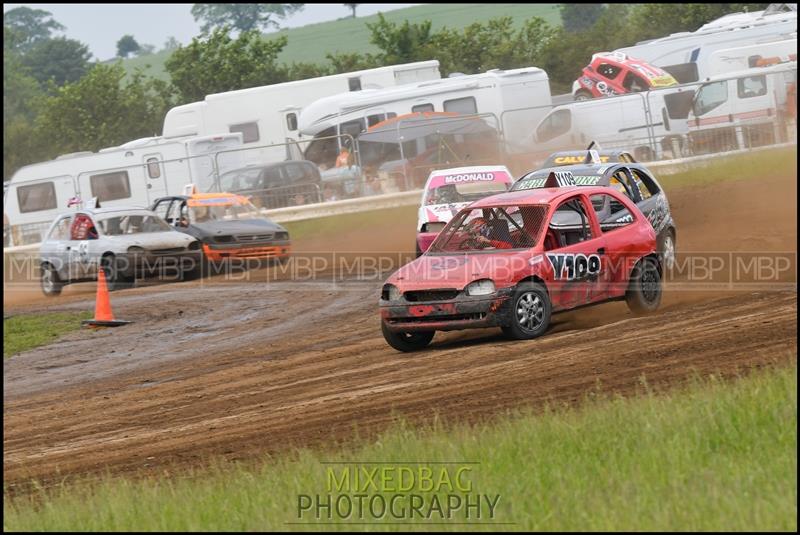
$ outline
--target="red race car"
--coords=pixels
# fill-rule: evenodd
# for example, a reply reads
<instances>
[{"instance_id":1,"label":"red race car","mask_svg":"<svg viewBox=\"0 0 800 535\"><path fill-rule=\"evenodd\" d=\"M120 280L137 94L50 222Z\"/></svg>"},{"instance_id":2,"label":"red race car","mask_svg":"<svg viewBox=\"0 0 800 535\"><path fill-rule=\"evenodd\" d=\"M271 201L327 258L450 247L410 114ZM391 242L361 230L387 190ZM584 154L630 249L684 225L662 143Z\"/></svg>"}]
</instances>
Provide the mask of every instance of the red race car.
<instances>
[{"instance_id":1,"label":"red race car","mask_svg":"<svg viewBox=\"0 0 800 535\"><path fill-rule=\"evenodd\" d=\"M576 101L643 91L651 89L677 85L677 80L665 71L641 60L633 58L618 52L598 53L593 55L591 63L583 69L582 74L573 84L572 90L573 96Z\"/></svg>"},{"instance_id":2,"label":"red race car","mask_svg":"<svg viewBox=\"0 0 800 535\"><path fill-rule=\"evenodd\" d=\"M513 339L531 339L543 334L549 326L551 313L610 300L625 299L634 313L654 312L660 304L662 267L657 253L655 233L651 224L630 199L609 187L575 186L571 172L551 172L544 188L498 194L476 202L461 210L440 233L426 254L399 269L384 284L379 304L383 334L389 345L400 351L420 350L429 344L435 332L474 328L499 327ZM625 208L626 217L599 219L596 209L609 201Z\"/></svg>"}]
</instances>

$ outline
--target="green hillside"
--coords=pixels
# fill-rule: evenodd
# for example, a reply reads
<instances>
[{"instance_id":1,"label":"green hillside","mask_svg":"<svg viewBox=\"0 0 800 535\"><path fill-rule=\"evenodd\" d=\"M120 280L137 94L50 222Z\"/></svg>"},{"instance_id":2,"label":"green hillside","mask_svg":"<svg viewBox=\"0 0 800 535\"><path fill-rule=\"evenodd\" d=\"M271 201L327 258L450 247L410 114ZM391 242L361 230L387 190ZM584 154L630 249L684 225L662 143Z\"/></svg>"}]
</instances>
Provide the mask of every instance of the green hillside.
<instances>
[{"instance_id":1,"label":"green hillside","mask_svg":"<svg viewBox=\"0 0 800 535\"><path fill-rule=\"evenodd\" d=\"M368 17L348 18L284 30L266 36L284 35L288 36L288 43L279 60L288 63L295 61L325 63L325 54L335 52L378 52L377 48L369 42L369 32L365 23L378 21L377 14ZM430 19L434 30L444 27L461 28L473 23L504 16L512 16L520 26L522 21L535 16L541 17L553 25L560 24L559 4L430 4L389 11L384 16L389 22L402 23L405 19L414 24ZM170 52L161 52L153 55L123 60L123 65L129 72L138 67L145 69L145 73L163 79L168 77L163 65Z\"/></svg>"}]
</instances>

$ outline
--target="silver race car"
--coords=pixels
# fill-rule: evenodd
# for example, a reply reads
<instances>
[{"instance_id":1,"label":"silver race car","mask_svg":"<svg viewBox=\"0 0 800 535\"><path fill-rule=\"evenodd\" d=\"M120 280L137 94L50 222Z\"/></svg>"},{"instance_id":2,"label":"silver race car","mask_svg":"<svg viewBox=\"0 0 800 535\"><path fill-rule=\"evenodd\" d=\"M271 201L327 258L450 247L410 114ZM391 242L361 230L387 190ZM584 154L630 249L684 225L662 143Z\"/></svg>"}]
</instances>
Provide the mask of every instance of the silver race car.
<instances>
[{"instance_id":1,"label":"silver race car","mask_svg":"<svg viewBox=\"0 0 800 535\"><path fill-rule=\"evenodd\" d=\"M171 227L150 210L138 208L98 208L80 210L58 216L51 225L40 248L41 287L44 294L50 296L59 295L65 284L95 280L100 267L104 268L110 291L130 286L138 274L148 274L160 269L163 274L177 274L180 278L200 272L201 245L198 240Z\"/></svg>"}]
</instances>

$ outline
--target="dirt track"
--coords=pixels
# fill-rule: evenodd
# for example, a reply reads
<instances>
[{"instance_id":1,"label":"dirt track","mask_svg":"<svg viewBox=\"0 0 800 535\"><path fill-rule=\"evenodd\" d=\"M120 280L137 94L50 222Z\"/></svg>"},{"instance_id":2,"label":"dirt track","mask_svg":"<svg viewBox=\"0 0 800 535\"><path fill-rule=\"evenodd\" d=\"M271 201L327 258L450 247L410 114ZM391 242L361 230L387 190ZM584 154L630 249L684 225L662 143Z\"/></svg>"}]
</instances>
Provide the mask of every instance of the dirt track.
<instances>
[{"instance_id":1,"label":"dirt track","mask_svg":"<svg viewBox=\"0 0 800 535\"><path fill-rule=\"evenodd\" d=\"M437 335L429 352L403 356L388 348L381 337L375 302L382 279L345 284L265 282L270 270L254 273L249 281L208 280L131 290L113 294L115 314L137 323L117 330L72 333L56 344L12 358L4 363L4 476L7 486L31 477L50 480L58 473L89 473L108 467L113 471L161 470L196 464L216 455L237 459L299 445L330 444L332 440L351 438L355 426L362 435L383 428L397 413L418 420L438 414L449 420L485 418L513 407L553 400L573 402L600 384L605 391L634 391L644 374L651 385L667 385L695 372L737 373L751 367L796 361L796 266L774 283L753 291L738 283L718 289L678 290L685 277L677 277L657 316L633 319L623 303L612 303L556 316L550 334L530 342L507 342L494 330ZM681 251L796 252L796 175L669 192L678 228L678 246ZM22 292L5 314L58 309L91 309L94 285L79 285L55 303ZM413 222L380 231L381 250L406 250L413 241ZM325 243L328 251L352 250L352 243L377 242L374 229L358 229L342 243Z\"/></svg>"}]
</instances>

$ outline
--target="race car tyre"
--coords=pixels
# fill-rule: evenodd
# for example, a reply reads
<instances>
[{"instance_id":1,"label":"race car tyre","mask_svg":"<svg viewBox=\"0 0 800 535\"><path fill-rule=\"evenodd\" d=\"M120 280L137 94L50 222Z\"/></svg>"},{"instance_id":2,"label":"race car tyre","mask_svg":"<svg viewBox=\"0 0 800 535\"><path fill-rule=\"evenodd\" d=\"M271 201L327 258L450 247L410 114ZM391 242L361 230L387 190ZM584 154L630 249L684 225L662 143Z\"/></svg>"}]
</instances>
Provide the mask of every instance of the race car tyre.
<instances>
[{"instance_id":1,"label":"race car tyre","mask_svg":"<svg viewBox=\"0 0 800 535\"><path fill-rule=\"evenodd\" d=\"M60 295L64 285L53 266L45 263L41 268L41 276L40 278L41 288L45 296L52 297Z\"/></svg>"},{"instance_id":2,"label":"race car tyre","mask_svg":"<svg viewBox=\"0 0 800 535\"><path fill-rule=\"evenodd\" d=\"M134 277L126 277L122 272L120 264L120 260L112 255L107 255L102 258L102 269L104 269L106 278L107 286L109 291L116 291L133 287Z\"/></svg>"},{"instance_id":3,"label":"race car tyre","mask_svg":"<svg viewBox=\"0 0 800 535\"><path fill-rule=\"evenodd\" d=\"M382 332L385 339L390 346L399 351L404 352L411 352L421 350L428 346L434 336L434 331L427 331L408 333L410 332L394 332L388 329L384 321L382 324Z\"/></svg>"},{"instance_id":4,"label":"race car tyre","mask_svg":"<svg viewBox=\"0 0 800 535\"><path fill-rule=\"evenodd\" d=\"M671 229L665 229L659 236L657 245L659 254L661 258L662 265L665 271L672 270L675 264L675 240L674 231Z\"/></svg>"},{"instance_id":5,"label":"race car tyre","mask_svg":"<svg viewBox=\"0 0 800 535\"><path fill-rule=\"evenodd\" d=\"M538 283L526 282L518 285L511 302L512 308L510 315L510 324L502 327L503 333L508 337L519 340L532 339L538 337L546 331L550 323L552 308L548 293L544 287Z\"/></svg>"},{"instance_id":6,"label":"race car tyre","mask_svg":"<svg viewBox=\"0 0 800 535\"><path fill-rule=\"evenodd\" d=\"M656 261L651 258L644 258L638 262L633 269L628 288L626 292L626 302L631 311L637 314L648 314L656 311L660 304L662 292L661 276Z\"/></svg>"},{"instance_id":7,"label":"race car tyre","mask_svg":"<svg viewBox=\"0 0 800 535\"><path fill-rule=\"evenodd\" d=\"M589 100L593 98L593 95L588 91L581 89L576 92L574 96L574 100L577 101L582 101Z\"/></svg>"}]
</instances>

